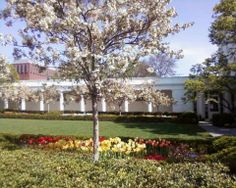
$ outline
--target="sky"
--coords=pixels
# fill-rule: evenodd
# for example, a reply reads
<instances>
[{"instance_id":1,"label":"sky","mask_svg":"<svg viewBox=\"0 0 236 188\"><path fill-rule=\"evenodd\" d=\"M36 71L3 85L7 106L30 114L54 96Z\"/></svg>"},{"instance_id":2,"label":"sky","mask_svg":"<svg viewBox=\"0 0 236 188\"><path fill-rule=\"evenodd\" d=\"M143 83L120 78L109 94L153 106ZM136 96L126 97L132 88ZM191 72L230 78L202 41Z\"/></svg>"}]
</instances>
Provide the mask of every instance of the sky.
<instances>
[{"instance_id":1,"label":"sky","mask_svg":"<svg viewBox=\"0 0 236 188\"><path fill-rule=\"evenodd\" d=\"M171 48L177 50L182 49L183 51L184 58L176 62L175 72L177 76L189 75L190 69L194 64L201 63L212 54L216 51L217 47L212 45L209 40L209 28L214 19L212 18L213 12L213 8L220 0L171 0L170 6L174 7L178 13L178 17L174 19L174 22L182 23L187 23L194 22L194 25L190 28L166 39L170 44ZM13 60L12 55L12 48L8 47L4 47L0 46L0 53L5 55L12 63ZM5 34L10 33L15 35L17 32L17 28L11 28L11 29L4 27L4 23L0 21L0 32ZM4 8L4 1L0 0L0 9ZM20 28L20 24L16 27Z\"/></svg>"},{"instance_id":2,"label":"sky","mask_svg":"<svg viewBox=\"0 0 236 188\"><path fill-rule=\"evenodd\" d=\"M194 22L194 25L186 30L179 33L168 39L170 46L174 49L182 49L183 51L184 58L180 60L176 63L176 75L188 75L193 64L202 63L205 59L209 57L216 51L217 47L212 45L209 40L209 28L211 24L214 20L212 17L213 13L213 8L220 0L172 0L171 5L177 10L178 16L176 19L177 22L182 23Z\"/></svg>"}]
</instances>

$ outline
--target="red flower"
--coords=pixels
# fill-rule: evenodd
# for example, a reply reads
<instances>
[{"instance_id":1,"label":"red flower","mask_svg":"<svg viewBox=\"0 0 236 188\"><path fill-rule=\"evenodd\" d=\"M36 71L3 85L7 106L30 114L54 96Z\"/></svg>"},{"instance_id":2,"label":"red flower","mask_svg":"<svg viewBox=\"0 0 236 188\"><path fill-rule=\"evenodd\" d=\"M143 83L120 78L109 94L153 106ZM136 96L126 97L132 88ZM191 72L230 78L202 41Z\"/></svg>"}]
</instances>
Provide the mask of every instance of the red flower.
<instances>
[{"instance_id":1,"label":"red flower","mask_svg":"<svg viewBox=\"0 0 236 188\"><path fill-rule=\"evenodd\" d=\"M145 157L145 159L150 160L158 160L156 161L166 160L166 157L162 156L163 155L154 154L153 155L149 155Z\"/></svg>"},{"instance_id":2,"label":"red flower","mask_svg":"<svg viewBox=\"0 0 236 188\"><path fill-rule=\"evenodd\" d=\"M102 136L100 137L99 138L99 142L103 142L105 139L106 138Z\"/></svg>"},{"instance_id":3,"label":"red flower","mask_svg":"<svg viewBox=\"0 0 236 188\"><path fill-rule=\"evenodd\" d=\"M31 145L36 142L35 141L35 140L31 138L31 139L28 140L28 144Z\"/></svg>"}]
</instances>

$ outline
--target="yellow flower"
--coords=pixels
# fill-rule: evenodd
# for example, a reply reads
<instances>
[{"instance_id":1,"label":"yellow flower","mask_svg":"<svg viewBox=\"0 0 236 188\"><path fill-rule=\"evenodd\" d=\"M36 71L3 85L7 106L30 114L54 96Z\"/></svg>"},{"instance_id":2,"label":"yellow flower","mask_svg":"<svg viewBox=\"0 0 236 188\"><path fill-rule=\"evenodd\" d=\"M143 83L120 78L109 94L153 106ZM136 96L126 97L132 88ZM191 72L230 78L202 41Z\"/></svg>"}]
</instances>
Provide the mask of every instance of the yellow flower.
<instances>
[{"instance_id":1,"label":"yellow flower","mask_svg":"<svg viewBox=\"0 0 236 188\"><path fill-rule=\"evenodd\" d=\"M77 140L73 143L75 144L75 148L80 148L81 142L78 140Z\"/></svg>"},{"instance_id":2,"label":"yellow flower","mask_svg":"<svg viewBox=\"0 0 236 188\"><path fill-rule=\"evenodd\" d=\"M104 141L100 143L100 145L99 150L102 151L106 151L110 150L111 144L110 140L104 140Z\"/></svg>"},{"instance_id":3,"label":"yellow flower","mask_svg":"<svg viewBox=\"0 0 236 188\"><path fill-rule=\"evenodd\" d=\"M65 145L64 146L63 144L62 149L65 150L69 148L69 145L67 144Z\"/></svg>"},{"instance_id":4,"label":"yellow flower","mask_svg":"<svg viewBox=\"0 0 236 188\"><path fill-rule=\"evenodd\" d=\"M89 151L89 148L84 146L81 146L81 150L84 151Z\"/></svg>"},{"instance_id":5,"label":"yellow flower","mask_svg":"<svg viewBox=\"0 0 236 188\"><path fill-rule=\"evenodd\" d=\"M114 147L111 149L113 152L118 152L118 148Z\"/></svg>"},{"instance_id":6,"label":"yellow flower","mask_svg":"<svg viewBox=\"0 0 236 188\"><path fill-rule=\"evenodd\" d=\"M118 137L114 137L116 138L110 138L110 141L113 143L117 143L121 142L121 139Z\"/></svg>"}]
</instances>

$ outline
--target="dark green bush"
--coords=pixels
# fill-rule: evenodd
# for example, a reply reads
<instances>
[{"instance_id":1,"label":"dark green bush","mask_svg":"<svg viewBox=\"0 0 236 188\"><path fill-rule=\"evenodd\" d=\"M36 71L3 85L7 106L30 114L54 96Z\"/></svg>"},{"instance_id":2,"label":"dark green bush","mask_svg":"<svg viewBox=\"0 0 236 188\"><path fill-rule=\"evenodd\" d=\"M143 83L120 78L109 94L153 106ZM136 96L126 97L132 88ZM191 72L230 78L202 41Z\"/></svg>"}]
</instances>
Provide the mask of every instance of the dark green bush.
<instances>
[{"instance_id":1,"label":"dark green bush","mask_svg":"<svg viewBox=\"0 0 236 188\"><path fill-rule=\"evenodd\" d=\"M213 141L212 145L214 150L217 152L230 147L236 147L236 137L232 136L225 136L218 138Z\"/></svg>"},{"instance_id":2,"label":"dark green bush","mask_svg":"<svg viewBox=\"0 0 236 188\"><path fill-rule=\"evenodd\" d=\"M126 188L129 187L143 187L147 188L160 187L173 187L177 188L188 187L219 187L230 188L236 186L236 182L233 176L229 176L227 168L221 164L215 163L203 164L205 163L181 163L173 164L163 163L141 160L111 160L101 161L98 163L93 163L89 157L80 155L75 153L51 152L37 150L23 149L25 150L7 151L0 151L0 162L0 187L4 188L7 187L83 187L122 187Z\"/></svg>"},{"instance_id":3,"label":"dark green bush","mask_svg":"<svg viewBox=\"0 0 236 188\"><path fill-rule=\"evenodd\" d=\"M218 152L213 154L209 156L209 159L213 161L218 161L223 163L228 166L233 173L236 173L236 146L232 146L234 147L228 147L219 151Z\"/></svg>"},{"instance_id":4,"label":"dark green bush","mask_svg":"<svg viewBox=\"0 0 236 188\"><path fill-rule=\"evenodd\" d=\"M210 156L209 154L209 159L213 161L219 161L223 163L228 166L231 170L232 172L236 173L236 137L231 136L224 136L214 140L212 143L212 150L213 152Z\"/></svg>"},{"instance_id":5,"label":"dark green bush","mask_svg":"<svg viewBox=\"0 0 236 188\"><path fill-rule=\"evenodd\" d=\"M121 116L113 114L100 114L98 118L102 121L106 121L125 122L171 122L176 123L191 124L195 124L198 122L196 114L192 113L182 113L184 114L179 114L175 116L171 117L165 116L167 117L156 116L136 115L121 115ZM42 113L22 113L10 112L6 112L4 113L0 113L0 118L10 118L31 119L37 119L58 120L92 120L92 115L83 115L75 116L71 115L63 116L60 112Z\"/></svg>"},{"instance_id":6,"label":"dark green bush","mask_svg":"<svg viewBox=\"0 0 236 188\"><path fill-rule=\"evenodd\" d=\"M223 127L229 127L234 126L235 120L235 116L232 114L228 113L225 113L221 114L214 114L212 117L212 123L214 126Z\"/></svg>"},{"instance_id":7,"label":"dark green bush","mask_svg":"<svg viewBox=\"0 0 236 188\"><path fill-rule=\"evenodd\" d=\"M177 122L182 123L188 123L197 124L198 122L198 118L197 114L189 112L185 112L187 113L182 113L177 116Z\"/></svg>"}]
</instances>

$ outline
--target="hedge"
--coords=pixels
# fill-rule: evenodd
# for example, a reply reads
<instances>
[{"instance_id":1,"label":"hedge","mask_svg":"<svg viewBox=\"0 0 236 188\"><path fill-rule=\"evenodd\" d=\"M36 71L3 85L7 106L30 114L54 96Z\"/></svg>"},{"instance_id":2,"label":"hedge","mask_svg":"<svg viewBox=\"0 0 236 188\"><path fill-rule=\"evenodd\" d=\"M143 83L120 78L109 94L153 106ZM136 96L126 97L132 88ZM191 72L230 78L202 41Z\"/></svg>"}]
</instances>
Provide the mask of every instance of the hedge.
<instances>
[{"instance_id":1,"label":"hedge","mask_svg":"<svg viewBox=\"0 0 236 188\"><path fill-rule=\"evenodd\" d=\"M179 112L122 112L122 115L145 115L162 116L177 116L183 113ZM0 110L1 113L6 112L24 113L37 114L46 114L49 112L45 111L32 111L24 110L24 111L12 109L2 109L4 110ZM82 114L86 113L78 110L67 110L63 111L53 111L48 113L56 113L73 114ZM110 111L108 112L99 112L99 114L118 115L120 114L120 112L114 111ZM92 111L86 111L87 114L92 114Z\"/></svg>"},{"instance_id":2,"label":"hedge","mask_svg":"<svg viewBox=\"0 0 236 188\"><path fill-rule=\"evenodd\" d=\"M8 151L4 150L0 152L0 157L1 161L0 166L0 188L11 187L99 187L103 188L108 187L121 187L119 188L140 187L150 188L157 187L173 187L177 188L188 187L219 187L230 188L236 186L235 177L228 175L228 168L218 163L180 163L172 164L133 159L131 160L111 160L101 161L98 163L93 163L88 156L79 155L75 153L63 152L50 152L41 150L23 149L21 150Z\"/></svg>"},{"instance_id":3,"label":"hedge","mask_svg":"<svg viewBox=\"0 0 236 188\"><path fill-rule=\"evenodd\" d=\"M197 124L198 122L198 118L196 114L192 113L182 113L177 116L171 117L148 116L144 115L120 115L122 116L111 114L100 114L99 116L99 120L104 121L126 122L171 122L175 123L192 124ZM36 119L57 120L92 120L92 115L81 115L77 116L69 115L64 116L59 112L46 113L42 114L37 113L25 113L7 112L3 112L5 113L0 113L0 118L10 118L31 119Z\"/></svg>"},{"instance_id":4,"label":"hedge","mask_svg":"<svg viewBox=\"0 0 236 188\"><path fill-rule=\"evenodd\" d=\"M214 126L223 127L232 127L236 126L236 119L235 121L236 116L233 114L228 113L224 113L222 114L214 114L212 117L212 123Z\"/></svg>"}]
</instances>

